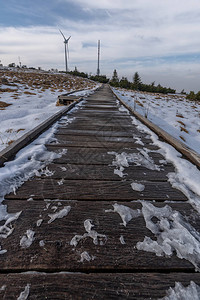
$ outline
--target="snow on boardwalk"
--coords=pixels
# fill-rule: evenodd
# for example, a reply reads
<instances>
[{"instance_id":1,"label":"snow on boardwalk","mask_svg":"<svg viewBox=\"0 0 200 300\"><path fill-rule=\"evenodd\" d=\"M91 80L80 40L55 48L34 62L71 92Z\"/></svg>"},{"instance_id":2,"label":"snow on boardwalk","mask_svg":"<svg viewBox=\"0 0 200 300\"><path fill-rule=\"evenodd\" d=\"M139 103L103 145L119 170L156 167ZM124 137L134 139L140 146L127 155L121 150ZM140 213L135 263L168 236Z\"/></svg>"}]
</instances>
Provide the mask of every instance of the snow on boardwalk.
<instances>
[{"instance_id":1,"label":"snow on boardwalk","mask_svg":"<svg viewBox=\"0 0 200 300\"><path fill-rule=\"evenodd\" d=\"M76 299L179 299L177 295L185 296L189 299L198 299L200 282L200 248L199 189L192 180L187 184L186 172L179 173L180 160L191 174L199 176L198 169L190 163L180 158L176 151L156 140L154 135L149 132L121 106L112 93L108 85L104 87L86 99L83 104L61 119L56 126L56 133L48 139L44 137L45 147L41 146L41 138L18 154L18 169L14 169L14 162L9 162L2 170L0 193L4 206L1 206L0 247L1 286L0 295L6 299ZM39 151L34 155L33 148Z\"/></svg>"}]
</instances>

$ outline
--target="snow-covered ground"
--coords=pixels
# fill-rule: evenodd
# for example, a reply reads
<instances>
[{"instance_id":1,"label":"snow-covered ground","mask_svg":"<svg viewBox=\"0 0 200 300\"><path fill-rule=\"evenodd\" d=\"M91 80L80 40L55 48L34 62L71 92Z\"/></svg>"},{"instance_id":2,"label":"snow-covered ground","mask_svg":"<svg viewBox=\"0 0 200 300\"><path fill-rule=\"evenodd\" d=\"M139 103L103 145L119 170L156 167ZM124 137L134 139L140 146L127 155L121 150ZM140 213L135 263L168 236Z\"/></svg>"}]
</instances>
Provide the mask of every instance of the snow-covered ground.
<instances>
[{"instance_id":1,"label":"snow-covered ground","mask_svg":"<svg viewBox=\"0 0 200 300\"><path fill-rule=\"evenodd\" d=\"M164 130L200 154L200 103L186 99L185 95L167 95L147 93L133 91L129 91L120 89L113 89L129 106L133 108L139 113L143 116L145 116L153 123L157 125Z\"/></svg>"},{"instance_id":2,"label":"snow-covered ground","mask_svg":"<svg viewBox=\"0 0 200 300\"><path fill-rule=\"evenodd\" d=\"M62 74L51 74L39 72L9 71L0 70L0 151L27 132L35 127L49 117L63 108L62 106L56 106L57 99L58 95L75 90L83 89L86 91L79 92L79 95L85 95L95 88L96 84L91 81Z\"/></svg>"}]
</instances>

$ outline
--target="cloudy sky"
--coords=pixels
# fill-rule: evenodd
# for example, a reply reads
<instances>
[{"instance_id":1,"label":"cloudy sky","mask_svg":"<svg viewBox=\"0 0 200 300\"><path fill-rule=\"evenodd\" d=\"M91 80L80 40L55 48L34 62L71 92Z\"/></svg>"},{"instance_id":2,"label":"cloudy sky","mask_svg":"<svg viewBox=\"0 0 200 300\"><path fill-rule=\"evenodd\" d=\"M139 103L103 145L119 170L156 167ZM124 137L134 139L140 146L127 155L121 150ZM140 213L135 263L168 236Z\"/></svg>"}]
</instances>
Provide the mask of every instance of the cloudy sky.
<instances>
[{"instance_id":1,"label":"cloudy sky","mask_svg":"<svg viewBox=\"0 0 200 300\"><path fill-rule=\"evenodd\" d=\"M193 90L200 91L200 0L194 0L1 0L0 15L0 59L2 64L7 65L12 62L18 63L18 57L20 56L22 63L28 66L41 67L45 69L56 68L64 71L64 46L62 37L59 32L60 28L66 36L72 36L69 42L70 55L69 60L69 67L72 71L76 65L80 71L96 74L97 66L97 40L101 39L101 74L111 75L116 68L119 76L126 76L131 81L134 72L138 71L144 83L150 83L154 81L163 85L172 87L179 91L183 89L187 91Z\"/></svg>"}]
</instances>

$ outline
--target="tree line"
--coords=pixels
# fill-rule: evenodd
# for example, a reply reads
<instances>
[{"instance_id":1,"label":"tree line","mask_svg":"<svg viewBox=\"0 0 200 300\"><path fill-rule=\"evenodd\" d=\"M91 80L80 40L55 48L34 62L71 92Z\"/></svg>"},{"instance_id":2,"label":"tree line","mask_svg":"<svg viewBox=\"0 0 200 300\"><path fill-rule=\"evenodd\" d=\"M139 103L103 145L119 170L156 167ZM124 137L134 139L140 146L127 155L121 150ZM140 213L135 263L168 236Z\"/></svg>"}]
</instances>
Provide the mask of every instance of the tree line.
<instances>
[{"instance_id":1,"label":"tree line","mask_svg":"<svg viewBox=\"0 0 200 300\"><path fill-rule=\"evenodd\" d=\"M88 78L88 79L102 83L107 83L109 82L109 78L106 77L106 75L98 75L100 76L94 75L88 75L88 73L80 72L78 71L76 67L75 67L74 71L67 72L72 75L77 76L84 78Z\"/></svg>"},{"instance_id":2,"label":"tree line","mask_svg":"<svg viewBox=\"0 0 200 300\"><path fill-rule=\"evenodd\" d=\"M125 77L121 77L123 78L119 79L116 69L114 70L113 75L111 79L107 78L106 75L99 75L101 76L93 75L87 75L89 74L83 72L79 72L76 67L75 67L74 71L67 72L69 73L69 74L81 77L86 78L103 83L109 83L111 86L134 90L150 92L157 93L161 93L165 94L170 93L176 93L176 90L169 88L164 87L159 84L155 86L155 81L150 84L146 84L142 83L141 77L139 75L136 71L133 77L133 81L131 82Z\"/></svg>"},{"instance_id":3,"label":"tree line","mask_svg":"<svg viewBox=\"0 0 200 300\"><path fill-rule=\"evenodd\" d=\"M152 84L146 84L142 83L141 77L139 75L136 71L133 77L133 81L131 82L125 77L121 77L123 78L119 79L116 69L115 69L113 73L113 75L109 83L114 87L118 87L128 89L142 91L157 93L161 93L165 94L170 93L176 93L176 90L170 88L164 87L159 84L156 87L155 82L150 83Z\"/></svg>"},{"instance_id":4,"label":"tree line","mask_svg":"<svg viewBox=\"0 0 200 300\"><path fill-rule=\"evenodd\" d=\"M198 101L200 101L200 91L195 94L194 91L190 91L190 92L186 97L186 99Z\"/></svg>"}]
</instances>

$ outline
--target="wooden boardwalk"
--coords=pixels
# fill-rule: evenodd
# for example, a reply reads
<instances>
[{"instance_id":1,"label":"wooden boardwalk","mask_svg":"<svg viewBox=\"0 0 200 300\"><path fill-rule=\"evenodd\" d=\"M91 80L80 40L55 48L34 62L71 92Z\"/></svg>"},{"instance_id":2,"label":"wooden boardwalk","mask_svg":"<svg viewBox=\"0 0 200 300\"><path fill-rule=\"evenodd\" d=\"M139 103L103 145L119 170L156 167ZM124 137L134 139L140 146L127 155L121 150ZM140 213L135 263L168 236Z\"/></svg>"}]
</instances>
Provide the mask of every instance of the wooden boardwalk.
<instances>
[{"instance_id":1,"label":"wooden boardwalk","mask_svg":"<svg viewBox=\"0 0 200 300\"><path fill-rule=\"evenodd\" d=\"M22 294L27 299L156 299L164 297L168 289L175 286L175 282L181 282L184 286L188 286L191 280L200 285L200 274L195 272L193 264L184 259L179 259L174 253L171 257L157 256L153 253L137 249L136 244L143 241L145 236L155 239L154 235L146 226L144 218L139 212L143 206L139 200L149 201L154 199L153 206L162 207L166 205L165 201L174 201L167 204L173 209L188 217L189 222L195 229L200 230L200 222L191 206L187 203L187 199L180 191L173 189L168 181L167 173L175 171L173 165L162 162L166 159L159 153L147 134L138 130L136 126L132 124L131 116L117 106L116 99L107 85L94 94L87 98L84 105L70 114L70 118L74 118L69 125L63 118L59 123L59 127L55 136L57 140L46 146L49 151L59 152L67 149L62 156L56 159L48 166L49 176L43 175L33 178L25 183L14 193L6 195L4 203L8 208L9 213L22 212L18 219L12 223L14 230L12 234L5 239L1 239L2 249L7 249L6 253L0 255L0 299L16 299ZM118 176L114 162L118 154L125 153L140 160L141 164L137 164L130 160L129 167L124 168L124 177ZM119 213L113 211L116 204L126 206L139 214L131 219L124 219L124 226ZM147 168L144 163L147 155L157 168ZM142 184L145 188L140 190L141 185L133 189L132 183Z\"/></svg>"}]
</instances>

